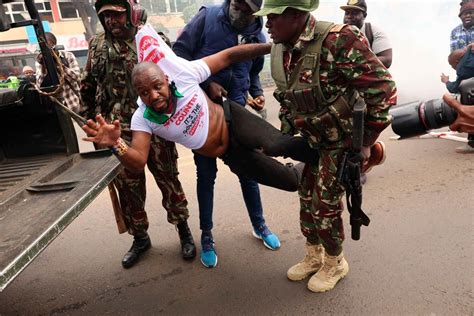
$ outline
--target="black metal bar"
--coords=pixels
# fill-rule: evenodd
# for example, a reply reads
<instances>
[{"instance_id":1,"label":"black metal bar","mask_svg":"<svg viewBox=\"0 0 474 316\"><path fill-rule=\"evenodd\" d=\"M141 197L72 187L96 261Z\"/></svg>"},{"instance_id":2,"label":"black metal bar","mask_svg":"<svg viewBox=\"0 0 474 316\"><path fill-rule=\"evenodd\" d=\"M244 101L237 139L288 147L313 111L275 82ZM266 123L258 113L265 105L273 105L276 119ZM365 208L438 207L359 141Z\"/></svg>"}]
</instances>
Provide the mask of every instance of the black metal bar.
<instances>
[{"instance_id":1,"label":"black metal bar","mask_svg":"<svg viewBox=\"0 0 474 316\"><path fill-rule=\"evenodd\" d=\"M11 28L23 27L31 25L37 25L38 22L35 20L28 20L19 22L12 23L10 24Z\"/></svg>"}]
</instances>

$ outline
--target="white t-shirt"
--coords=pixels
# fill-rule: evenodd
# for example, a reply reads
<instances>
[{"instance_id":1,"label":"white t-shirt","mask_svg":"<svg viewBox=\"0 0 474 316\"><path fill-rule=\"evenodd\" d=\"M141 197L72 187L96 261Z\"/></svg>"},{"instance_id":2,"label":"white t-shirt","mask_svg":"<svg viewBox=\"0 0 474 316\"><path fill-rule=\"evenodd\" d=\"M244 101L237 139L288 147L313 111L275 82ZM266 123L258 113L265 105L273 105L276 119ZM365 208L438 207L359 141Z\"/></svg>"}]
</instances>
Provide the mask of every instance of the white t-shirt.
<instances>
[{"instance_id":1,"label":"white t-shirt","mask_svg":"<svg viewBox=\"0 0 474 316\"><path fill-rule=\"evenodd\" d=\"M136 34L136 41L138 50L138 61L149 61L157 63L163 71L168 76L169 82L174 81L178 91L184 96L177 99L177 106L175 114L164 124L158 124L148 120L144 116L146 106L139 97L138 102L139 107L133 115L131 123L131 131L141 131L157 135L167 140L182 144L184 146L191 149L198 149L203 146L207 138L209 126L209 112L207 100L199 84L207 79L211 74L208 66L203 60L189 61L177 56L166 44L150 25L146 25Z\"/></svg>"},{"instance_id":2,"label":"white t-shirt","mask_svg":"<svg viewBox=\"0 0 474 316\"><path fill-rule=\"evenodd\" d=\"M393 47L392 46L385 32L384 32L377 26L370 22L371 26L373 35L373 42L371 46L372 51L376 54L377 54ZM365 35L366 35L365 30L366 29L365 24L365 22L361 29L361 32Z\"/></svg>"}]
</instances>

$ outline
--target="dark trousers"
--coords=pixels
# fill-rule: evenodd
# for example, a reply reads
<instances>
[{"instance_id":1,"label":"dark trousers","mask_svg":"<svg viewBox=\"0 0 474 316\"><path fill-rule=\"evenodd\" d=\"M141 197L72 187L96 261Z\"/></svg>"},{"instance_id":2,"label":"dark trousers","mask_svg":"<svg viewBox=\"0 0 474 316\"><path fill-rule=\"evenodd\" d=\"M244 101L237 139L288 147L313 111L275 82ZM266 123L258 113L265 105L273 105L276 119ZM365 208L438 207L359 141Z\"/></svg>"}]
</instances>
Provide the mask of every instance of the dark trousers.
<instances>
[{"instance_id":1,"label":"dark trousers","mask_svg":"<svg viewBox=\"0 0 474 316\"><path fill-rule=\"evenodd\" d=\"M283 134L273 126L264 120L248 111L243 107L233 102L226 101L224 104L224 109L229 126L230 134L230 142L228 151L222 158L224 162L233 172L241 177L252 179L261 184L288 191L297 191L300 178L299 173L293 165L283 164L272 157L282 156L291 158L299 161L316 164L319 158L318 151L309 147L307 141L300 137L295 137Z\"/></svg>"},{"instance_id":2,"label":"dark trousers","mask_svg":"<svg viewBox=\"0 0 474 316\"><path fill-rule=\"evenodd\" d=\"M194 159L197 169L197 195L199 207L200 227L201 230L211 230L213 227L212 215L213 211L214 185L218 169L217 168L216 158L207 157L194 153ZM256 228L265 223L263 215L263 211L258 183L245 177L239 176L239 179L243 196L252 225Z\"/></svg>"}]
</instances>

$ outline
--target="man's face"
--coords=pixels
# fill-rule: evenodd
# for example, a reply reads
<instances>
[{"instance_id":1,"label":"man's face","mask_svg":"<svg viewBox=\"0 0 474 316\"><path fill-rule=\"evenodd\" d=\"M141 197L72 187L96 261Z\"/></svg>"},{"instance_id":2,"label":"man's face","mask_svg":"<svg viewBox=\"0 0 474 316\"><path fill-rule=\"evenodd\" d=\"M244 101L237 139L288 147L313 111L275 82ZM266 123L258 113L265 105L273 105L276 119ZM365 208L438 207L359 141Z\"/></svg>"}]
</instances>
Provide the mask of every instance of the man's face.
<instances>
[{"instance_id":1,"label":"man's face","mask_svg":"<svg viewBox=\"0 0 474 316\"><path fill-rule=\"evenodd\" d=\"M253 16L253 12L246 2L243 0L231 0L229 7L229 17L231 25L237 30L241 31L250 25L255 21L255 16Z\"/></svg>"},{"instance_id":2,"label":"man's face","mask_svg":"<svg viewBox=\"0 0 474 316\"><path fill-rule=\"evenodd\" d=\"M170 91L168 81L164 73L153 67L143 71L134 77L133 86L143 102L157 112L166 113L170 113L169 104L170 106Z\"/></svg>"},{"instance_id":3,"label":"man's face","mask_svg":"<svg viewBox=\"0 0 474 316\"><path fill-rule=\"evenodd\" d=\"M344 16L343 23L356 26L360 29L363 25L365 19L363 11L355 9L346 9L345 12Z\"/></svg>"},{"instance_id":4,"label":"man's face","mask_svg":"<svg viewBox=\"0 0 474 316\"><path fill-rule=\"evenodd\" d=\"M32 69L30 70L25 70L23 73L24 76L34 76L35 74L33 70Z\"/></svg>"},{"instance_id":5,"label":"man's face","mask_svg":"<svg viewBox=\"0 0 474 316\"><path fill-rule=\"evenodd\" d=\"M126 38L129 32L126 27L127 21L127 12L121 12L108 10L101 13L103 17L106 30L111 33L113 37L120 38Z\"/></svg>"},{"instance_id":6,"label":"man's face","mask_svg":"<svg viewBox=\"0 0 474 316\"><path fill-rule=\"evenodd\" d=\"M285 10L281 15L273 14L269 14L267 17L267 21L265 25L268 29L268 33L275 44L282 43L287 44L291 43L294 38L299 36L297 26L294 21L294 18L292 14L290 14L289 10Z\"/></svg>"},{"instance_id":7,"label":"man's face","mask_svg":"<svg viewBox=\"0 0 474 316\"><path fill-rule=\"evenodd\" d=\"M465 10L460 16L460 18L464 27L467 29L473 26L474 24L474 10Z\"/></svg>"}]
</instances>

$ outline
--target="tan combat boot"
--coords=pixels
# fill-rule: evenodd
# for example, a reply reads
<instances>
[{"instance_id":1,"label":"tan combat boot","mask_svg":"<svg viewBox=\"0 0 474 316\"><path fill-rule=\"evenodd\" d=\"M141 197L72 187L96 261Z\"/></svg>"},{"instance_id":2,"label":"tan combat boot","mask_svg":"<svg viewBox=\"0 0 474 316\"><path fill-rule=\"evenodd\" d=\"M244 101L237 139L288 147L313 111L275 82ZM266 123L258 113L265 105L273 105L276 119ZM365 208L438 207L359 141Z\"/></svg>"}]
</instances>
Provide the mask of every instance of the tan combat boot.
<instances>
[{"instance_id":1,"label":"tan combat boot","mask_svg":"<svg viewBox=\"0 0 474 316\"><path fill-rule=\"evenodd\" d=\"M308 283L308 289L313 292L324 292L332 289L336 284L339 280L346 276L349 270L348 262L344 259L343 252L339 256L330 256L326 254L323 266L316 274L312 276Z\"/></svg>"},{"instance_id":2,"label":"tan combat boot","mask_svg":"<svg viewBox=\"0 0 474 316\"><path fill-rule=\"evenodd\" d=\"M324 247L321 245L313 245L309 243L306 243L306 247L307 253L304 259L295 265L291 267L287 272L287 276L289 280L296 281L302 280L310 275L318 271L322 267L324 259Z\"/></svg>"}]
</instances>

